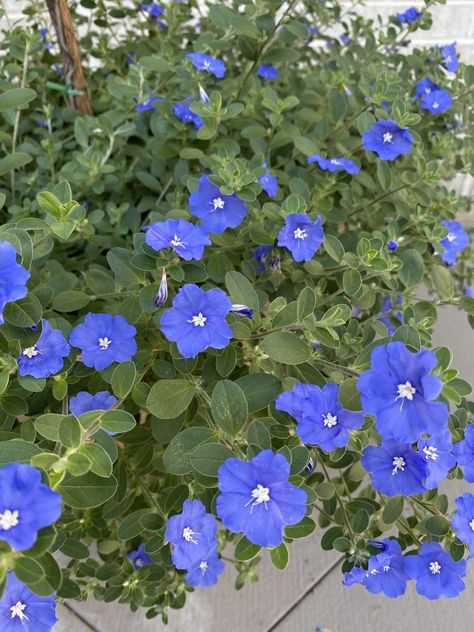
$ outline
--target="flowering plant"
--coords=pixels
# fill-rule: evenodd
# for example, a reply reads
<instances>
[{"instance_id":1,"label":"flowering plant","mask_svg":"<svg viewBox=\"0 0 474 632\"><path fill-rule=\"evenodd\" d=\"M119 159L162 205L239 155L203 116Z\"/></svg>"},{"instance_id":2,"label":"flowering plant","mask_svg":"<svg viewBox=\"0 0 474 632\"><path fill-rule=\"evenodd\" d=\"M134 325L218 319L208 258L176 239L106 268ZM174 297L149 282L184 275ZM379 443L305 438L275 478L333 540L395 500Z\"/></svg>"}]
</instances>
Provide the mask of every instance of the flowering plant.
<instances>
[{"instance_id":1,"label":"flowering plant","mask_svg":"<svg viewBox=\"0 0 474 632\"><path fill-rule=\"evenodd\" d=\"M76 86L77 64L68 72L58 52L63 44L46 22L41 1L28 6L29 28L14 25L3 33L0 107L2 143L8 154L0 160L0 583L0 628L10 630L21 624L45 632L55 623L54 599L119 600L167 620L169 608L181 608L193 587L214 585L225 570L221 552L237 571L236 588L256 579L258 559L267 554L279 570L286 568L292 541L322 531L322 549L344 552L344 581L397 598L412 579L420 595L432 599L461 593L474 531L474 496L466 492L452 507L438 485L458 477L474 482L474 407L466 398L472 389L451 366L451 350L431 343L438 307L457 305L473 327L472 252L462 218L470 203L448 183L472 163L472 112L468 97L474 89L474 67L461 63L454 45L409 51L409 34L430 27L432 0L395 16L379 28L333 0L198 3L193 0L160 5L86 1L73 8L88 88Z\"/></svg>"}]
</instances>

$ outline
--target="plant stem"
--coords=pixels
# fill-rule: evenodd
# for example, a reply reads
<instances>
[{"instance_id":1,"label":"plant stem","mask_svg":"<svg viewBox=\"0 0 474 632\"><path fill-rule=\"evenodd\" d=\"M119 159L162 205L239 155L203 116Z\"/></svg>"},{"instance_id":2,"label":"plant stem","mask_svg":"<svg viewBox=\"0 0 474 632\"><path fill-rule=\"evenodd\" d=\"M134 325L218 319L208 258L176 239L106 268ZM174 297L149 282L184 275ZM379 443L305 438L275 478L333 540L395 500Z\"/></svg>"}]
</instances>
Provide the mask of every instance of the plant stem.
<instances>
[{"instance_id":1,"label":"plant stem","mask_svg":"<svg viewBox=\"0 0 474 632\"><path fill-rule=\"evenodd\" d=\"M27 40L25 44L25 51L23 61L23 66L21 82L20 87L25 88L26 84L28 68L29 58L30 42ZM19 130L19 126L21 115L21 109L16 110L12 140L12 154L16 154L16 148ZM15 169L12 169L11 174L11 184L12 196L14 202L16 195L15 186L16 186L15 179Z\"/></svg>"}]
</instances>

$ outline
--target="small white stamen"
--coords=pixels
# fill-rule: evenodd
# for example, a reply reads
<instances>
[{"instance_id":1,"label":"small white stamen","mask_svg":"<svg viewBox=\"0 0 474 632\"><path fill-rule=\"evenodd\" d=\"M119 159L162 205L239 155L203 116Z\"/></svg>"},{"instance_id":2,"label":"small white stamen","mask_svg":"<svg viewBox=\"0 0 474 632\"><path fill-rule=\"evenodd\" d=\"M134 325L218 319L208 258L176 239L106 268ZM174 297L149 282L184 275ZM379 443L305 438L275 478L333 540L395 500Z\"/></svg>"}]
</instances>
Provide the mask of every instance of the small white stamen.
<instances>
[{"instance_id":1,"label":"small white stamen","mask_svg":"<svg viewBox=\"0 0 474 632\"><path fill-rule=\"evenodd\" d=\"M183 241L175 234L173 238L170 242L171 245L176 248L178 247L185 248L186 242Z\"/></svg>"},{"instance_id":2,"label":"small white stamen","mask_svg":"<svg viewBox=\"0 0 474 632\"><path fill-rule=\"evenodd\" d=\"M447 236L447 240L450 242L454 242L456 239L457 238L455 234L451 232L449 232Z\"/></svg>"},{"instance_id":3,"label":"small white stamen","mask_svg":"<svg viewBox=\"0 0 474 632\"><path fill-rule=\"evenodd\" d=\"M425 92L426 94L430 94L431 93L431 89L429 88L425 88Z\"/></svg>"},{"instance_id":4,"label":"small white stamen","mask_svg":"<svg viewBox=\"0 0 474 632\"><path fill-rule=\"evenodd\" d=\"M99 338L98 340L99 346L102 350L107 350L111 344L113 342L107 337L103 338Z\"/></svg>"},{"instance_id":5,"label":"small white stamen","mask_svg":"<svg viewBox=\"0 0 474 632\"><path fill-rule=\"evenodd\" d=\"M391 568L390 565L385 565L384 567L383 565L383 570L384 572L388 572L390 569Z\"/></svg>"},{"instance_id":6,"label":"small white stamen","mask_svg":"<svg viewBox=\"0 0 474 632\"><path fill-rule=\"evenodd\" d=\"M19 523L19 512L16 510L12 511L7 509L2 513L0 513L0 529L7 531L13 527L17 526Z\"/></svg>"},{"instance_id":7,"label":"small white stamen","mask_svg":"<svg viewBox=\"0 0 474 632\"><path fill-rule=\"evenodd\" d=\"M331 164L338 166L340 166L342 164L340 160L336 159L331 159Z\"/></svg>"},{"instance_id":8,"label":"small white stamen","mask_svg":"<svg viewBox=\"0 0 474 632\"><path fill-rule=\"evenodd\" d=\"M337 417L335 414L334 416L330 413L325 414L327 415L323 415L324 425L325 427L330 428L336 425L337 423Z\"/></svg>"},{"instance_id":9,"label":"small white stamen","mask_svg":"<svg viewBox=\"0 0 474 632\"><path fill-rule=\"evenodd\" d=\"M16 601L18 602L14 605L10 607L11 613L11 617L13 620L17 615L22 623L23 621L24 620L29 621L28 617L23 612L26 608L26 604L24 604L20 601Z\"/></svg>"},{"instance_id":10,"label":"small white stamen","mask_svg":"<svg viewBox=\"0 0 474 632\"><path fill-rule=\"evenodd\" d=\"M450 63L452 60L451 56L449 55L445 57L445 61L446 63Z\"/></svg>"},{"instance_id":11,"label":"small white stamen","mask_svg":"<svg viewBox=\"0 0 474 632\"><path fill-rule=\"evenodd\" d=\"M196 326L204 327L205 323L207 319L200 311L199 314L195 315L194 314L191 319L186 322L193 324L196 328Z\"/></svg>"},{"instance_id":12,"label":"small white stamen","mask_svg":"<svg viewBox=\"0 0 474 632\"><path fill-rule=\"evenodd\" d=\"M246 508L250 503L252 507L263 503L267 510L267 505L266 503L270 501L269 488L265 487L258 483L257 487L252 490L251 494L251 498L245 505Z\"/></svg>"},{"instance_id":13,"label":"small white stamen","mask_svg":"<svg viewBox=\"0 0 474 632\"><path fill-rule=\"evenodd\" d=\"M225 202L220 197L216 197L218 198L213 199L212 204L213 202L214 210L220 209L223 209L225 205Z\"/></svg>"},{"instance_id":14,"label":"small white stamen","mask_svg":"<svg viewBox=\"0 0 474 632\"><path fill-rule=\"evenodd\" d=\"M206 59L203 63L203 67L206 69L208 69L210 66L210 62L207 60Z\"/></svg>"},{"instance_id":15,"label":"small white stamen","mask_svg":"<svg viewBox=\"0 0 474 632\"><path fill-rule=\"evenodd\" d=\"M439 455L436 447L430 446L425 446L422 451L425 455L426 460L430 459L436 461L439 459Z\"/></svg>"},{"instance_id":16,"label":"small white stamen","mask_svg":"<svg viewBox=\"0 0 474 632\"><path fill-rule=\"evenodd\" d=\"M202 561L199 565L199 567L204 575L208 568L208 565L206 561Z\"/></svg>"},{"instance_id":17,"label":"small white stamen","mask_svg":"<svg viewBox=\"0 0 474 632\"><path fill-rule=\"evenodd\" d=\"M392 475L396 475L397 474L399 470L404 472L406 464L406 463L403 457L399 456L393 458L392 464L394 467L392 471Z\"/></svg>"},{"instance_id":18,"label":"small white stamen","mask_svg":"<svg viewBox=\"0 0 474 632\"><path fill-rule=\"evenodd\" d=\"M306 239L308 235L307 234L306 230L301 228L297 228L294 232L294 238L297 239L302 239L302 240Z\"/></svg>"},{"instance_id":19,"label":"small white stamen","mask_svg":"<svg viewBox=\"0 0 474 632\"><path fill-rule=\"evenodd\" d=\"M135 566L138 568L142 567L144 564L143 560L141 558L137 558L135 561Z\"/></svg>"},{"instance_id":20,"label":"small white stamen","mask_svg":"<svg viewBox=\"0 0 474 632\"><path fill-rule=\"evenodd\" d=\"M432 574L440 574L441 568L442 568L438 561L434 561L429 564L429 569Z\"/></svg>"},{"instance_id":21,"label":"small white stamen","mask_svg":"<svg viewBox=\"0 0 474 632\"><path fill-rule=\"evenodd\" d=\"M194 544L198 544L197 540L195 540L193 536L195 535L199 535L201 534L195 532L189 527L185 527L182 532L182 536L187 542L191 542Z\"/></svg>"},{"instance_id":22,"label":"small white stamen","mask_svg":"<svg viewBox=\"0 0 474 632\"><path fill-rule=\"evenodd\" d=\"M23 350L22 355L26 356L30 359L37 356L37 355L41 353L36 347L37 346L31 346L33 347L26 348Z\"/></svg>"},{"instance_id":23,"label":"small white stamen","mask_svg":"<svg viewBox=\"0 0 474 632\"><path fill-rule=\"evenodd\" d=\"M393 134L389 132L385 132L383 135L383 143L391 143L393 139Z\"/></svg>"},{"instance_id":24,"label":"small white stamen","mask_svg":"<svg viewBox=\"0 0 474 632\"><path fill-rule=\"evenodd\" d=\"M474 532L474 518L470 521L469 525L472 531Z\"/></svg>"},{"instance_id":25,"label":"small white stamen","mask_svg":"<svg viewBox=\"0 0 474 632\"><path fill-rule=\"evenodd\" d=\"M432 105L433 110L434 109L438 109L439 107L439 103L435 101Z\"/></svg>"},{"instance_id":26,"label":"small white stamen","mask_svg":"<svg viewBox=\"0 0 474 632\"><path fill-rule=\"evenodd\" d=\"M414 397L413 397L416 392L416 390L413 386L410 381L407 380L404 384L399 384L397 387L397 392L398 396L397 396L396 400L401 399L407 399L410 401L412 401Z\"/></svg>"}]
</instances>

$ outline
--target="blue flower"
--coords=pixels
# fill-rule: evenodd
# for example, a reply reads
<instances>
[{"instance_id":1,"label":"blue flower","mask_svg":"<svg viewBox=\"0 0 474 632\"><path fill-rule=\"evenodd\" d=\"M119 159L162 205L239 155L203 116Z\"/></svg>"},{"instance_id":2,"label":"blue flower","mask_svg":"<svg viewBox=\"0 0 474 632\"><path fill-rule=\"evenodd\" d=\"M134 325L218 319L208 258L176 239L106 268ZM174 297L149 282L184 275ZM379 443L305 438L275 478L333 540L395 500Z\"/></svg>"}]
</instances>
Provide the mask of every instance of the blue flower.
<instances>
[{"instance_id":1,"label":"blue flower","mask_svg":"<svg viewBox=\"0 0 474 632\"><path fill-rule=\"evenodd\" d=\"M418 82L416 89L416 93L419 98L421 98L429 94L434 91L440 90L441 88L429 78L425 78Z\"/></svg>"},{"instance_id":2,"label":"blue flower","mask_svg":"<svg viewBox=\"0 0 474 632\"><path fill-rule=\"evenodd\" d=\"M427 465L428 476L424 484L427 490L435 489L439 483L446 479L450 469L456 465L456 460L452 453L453 447L451 433L447 430L440 434L427 438L423 438L418 441L418 450L425 460Z\"/></svg>"},{"instance_id":3,"label":"blue flower","mask_svg":"<svg viewBox=\"0 0 474 632\"><path fill-rule=\"evenodd\" d=\"M393 240L389 240L387 243L387 248L391 251L393 252L398 249L398 244L397 242Z\"/></svg>"},{"instance_id":4,"label":"blue flower","mask_svg":"<svg viewBox=\"0 0 474 632\"><path fill-rule=\"evenodd\" d=\"M322 243L324 235L322 225L322 219L320 215L314 223L306 213L291 213L286 218L285 226L279 231L278 238L278 245L287 247L290 251L294 260L298 262L307 261L311 259L320 247Z\"/></svg>"},{"instance_id":5,"label":"blue flower","mask_svg":"<svg viewBox=\"0 0 474 632\"><path fill-rule=\"evenodd\" d=\"M458 60L456 49L456 44L455 42L452 44L446 45L441 48L444 59L444 64L446 69L451 72L456 72L460 65L459 58Z\"/></svg>"},{"instance_id":6,"label":"blue flower","mask_svg":"<svg viewBox=\"0 0 474 632\"><path fill-rule=\"evenodd\" d=\"M387 327L388 335L391 336L394 334L396 329L391 322L389 317L383 317L376 320L380 321ZM392 302L389 296L385 296L381 308L381 313L387 312L391 312L393 308ZM396 320L402 321L403 317L401 312L397 312L395 315ZM402 301L402 297L397 295L396 300L396 304L401 305Z\"/></svg>"},{"instance_id":7,"label":"blue flower","mask_svg":"<svg viewBox=\"0 0 474 632\"><path fill-rule=\"evenodd\" d=\"M296 385L290 393L284 393L276 399L276 408L294 414L290 411L298 412L294 416L297 421L297 433L303 443L311 445L317 445L327 452L343 447L348 443L350 436L350 430L360 428L364 422L364 413L354 412L344 409L339 400L339 384L330 383L321 388L315 385Z\"/></svg>"},{"instance_id":8,"label":"blue flower","mask_svg":"<svg viewBox=\"0 0 474 632\"><path fill-rule=\"evenodd\" d=\"M355 583L361 583L370 592L374 594L378 594L382 592L389 598L397 598L405 593L408 577L405 568L405 563L400 546L397 541L385 537L383 543L384 549L382 553L370 558L367 571L356 567L350 573L346 573L344 579L343 584L349 586Z\"/></svg>"},{"instance_id":9,"label":"blue flower","mask_svg":"<svg viewBox=\"0 0 474 632\"><path fill-rule=\"evenodd\" d=\"M135 109L136 112L141 112L150 110L155 111L157 109L154 104L163 100L159 97L155 97L151 96L142 103L136 106Z\"/></svg>"},{"instance_id":10,"label":"blue flower","mask_svg":"<svg viewBox=\"0 0 474 632\"><path fill-rule=\"evenodd\" d=\"M203 228L209 232L218 233L222 233L228 228L234 228L240 225L247 214L247 209L246 205L235 193L231 195L226 195L222 194L218 187L211 183L208 176L204 175L199 178L198 189L189 196L190 213L201 219L201 224Z\"/></svg>"},{"instance_id":11,"label":"blue flower","mask_svg":"<svg viewBox=\"0 0 474 632\"><path fill-rule=\"evenodd\" d=\"M168 219L163 222L157 222L147 227L146 236L146 243L157 251L170 247L182 258L188 261L192 259L200 260L203 256L205 246L211 245L211 241L207 232L202 228L181 218L177 220L173 219Z\"/></svg>"},{"instance_id":12,"label":"blue flower","mask_svg":"<svg viewBox=\"0 0 474 632\"><path fill-rule=\"evenodd\" d=\"M205 291L194 284L187 284L179 290L172 303L172 308L165 311L161 317L161 329L167 339L176 343L182 356L186 358L194 358L200 352L210 347L217 349L225 348L228 344L232 337L232 329L225 319L231 308L231 302L223 290L215 288Z\"/></svg>"},{"instance_id":13,"label":"blue flower","mask_svg":"<svg viewBox=\"0 0 474 632\"><path fill-rule=\"evenodd\" d=\"M260 264L256 268L256 272L263 272L265 269L265 263L268 255L271 251L273 247L272 245L259 245L255 250L254 254L252 255L252 259L256 260Z\"/></svg>"},{"instance_id":14,"label":"blue flower","mask_svg":"<svg viewBox=\"0 0 474 632\"><path fill-rule=\"evenodd\" d=\"M276 197L278 194L278 181L276 177L267 169L264 175L259 178L258 181L267 194L271 197ZM266 163L264 162L262 166L266 168Z\"/></svg>"},{"instance_id":15,"label":"blue flower","mask_svg":"<svg viewBox=\"0 0 474 632\"><path fill-rule=\"evenodd\" d=\"M307 495L305 491L288 482L290 471L289 463L282 454L275 454L270 450L264 450L248 462L235 458L230 458L219 468L218 487L221 492L216 501L217 513L226 529L235 533L243 533L252 543L262 546L276 547L283 542L283 530L285 526L299 523L306 514Z\"/></svg>"},{"instance_id":16,"label":"blue flower","mask_svg":"<svg viewBox=\"0 0 474 632\"><path fill-rule=\"evenodd\" d=\"M453 453L458 464L463 467L464 475L465 480L470 483L474 483L474 425L468 425L465 431L464 439L453 446Z\"/></svg>"},{"instance_id":17,"label":"blue flower","mask_svg":"<svg viewBox=\"0 0 474 632\"><path fill-rule=\"evenodd\" d=\"M449 109L452 105L452 98L449 93L442 89L438 89L425 94L421 100L421 107L429 111L433 114L436 114L444 112Z\"/></svg>"},{"instance_id":18,"label":"blue flower","mask_svg":"<svg viewBox=\"0 0 474 632\"><path fill-rule=\"evenodd\" d=\"M403 444L391 439L383 441L381 446L369 446L363 450L361 464L372 476L372 484L375 489L388 496L393 496L399 494L406 496L416 495L425 492L424 482L427 476L427 466L423 457L412 450L409 444Z\"/></svg>"},{"instance_id":19,"label":"blue flower","mask_svg":"<svg viewBox=\"0 0 474 632\"><path fill-rule=\"evenodd\" d=\"M82 350L82 360L85 366L93 367L97 370L102 370L111 365L114 361L119 363L130 360L137 351L137 345L135 340L136 328L130 325L124 317L120 315L100 314L88 313L85 318L85 322L74 327L69 338L70 344Z\"/></svg>"},{"instance_id":20,"label":"blue flower","mask_svg":"<svg viewBox=\"0 0 474 632\"><path fill-rule=\"evenodd\" d=\"M376 427L384 439L393 438L402 442L411 443L417 440L423 433L438 434L446 428L449 412L447 405L443 402L436 401L442 389L442 382L438 377L430 374L438 363L436 355L431 351L423 349L416 353L411 353L402 342L393 342L376 347L371 354L371 369L362 373L357 381L357 388L361 393L361 399L364 412L376 417Z\"/></svg>"},{"instance_id":21,"label":"blue flower","mask_svg":"<svg viewBox=\"0 0 474 632\"><path fill-rule=\"evenodd\" d=\"M63 358L69 354L70 347L62 333L59 329L52 329L51 325L46 320L42 320L42 332L36 344L31 347L22 349L18 362L20 375L30 375L36 378L45 378L59 372L63 367L64 363Z\"/></svg>"},{"instance_id":22,"label":"blue flower","mask_svg":"<svg viewBox=\"0 0 474 632\"><path fill-rule=\"evenodd\" d=\"M137 549L128 553L128 558L132 563L135 569L138 570L142 567L146 565L150 565L155 563L153 559L146 553L145 548L145 543L141 543Z\"/></svg>"},{"instance_id":23,"label":"blue flower","mask_svg":"<svg viewBox=\"0 0 474 632\"><path fill-rule=\"evenodd\" d=\"M266 64L261 64L263 65L260 65L257 71L258 76L264 79L269 79L267 80L275 79L277 78L279 74L277 69L274 67L270 65Z\"/></svg>"},{"instance_id":24,"label":"blue flower","mask_svg":"<svg viewBox=\"0 0 474 632\"><path fill-rule=\"evenodd\" d=\"M470 546L474 546L474 496L470 493L466 493L456 499L457 512L452 515L451 524L455 532L458 539Z\"/></svg>"},{"instance_id":25,"label":"blue flower","mask_svg":"<svg viewBox=\"0 0 474 632\"><path fill-rule=\"evenodd\" d=\"M469 244L469 237L463 228L461 223L457 221L445 220L441 222L449 231L447 236L439 242L444 247L444 252L440 253L440 256L447 265L455 265L457 260L457 255L463 252Z\"/></svg>"},{"instance_id":26,"label":"blue flower","mask_svg":"<svg viewBox=\"0 0 474 632\"><path fill-rule=\"evenodd\" d=\"M189 570L206 558L210 548L217 547L217 523L215 517L211 514L206 513L205 507L201 501L188 499L184 502L181 514L170 517L166 524L165 538L173 545L172 552L172 559L175 566L179 569L185 569Z\"/></svg>"},{"instance_id":27,"label":"blue flower","mask_svg":"<svg viewBox=\"0 0 474 632\"><path fill-rule=\"evenodd\" d=\"M18 579L13 572L7 573L5 591L0 601L0 629L4 632L17 632L21 630L25 632L50 632L57 621L56 612L56 595L40 596L34 593Z\"/></svg>"},{"instance_id":28,"label":"blue flower","mask_svg":"<svg viewBox=\"0 0 474 632\"><path fill-rule=\"evenodd\" d=\"M414 7L411 7L402 13L397 13L396 16L400 23L412 23L416 21L423 16L423 12L419 11Z\"/></svg>"},{"instance_id":29,"label":"blue flower","mask_svg":"<svg viewBox=\"0 0 474 632\"><path fill-rule=\"evenodd\" d=\"M473 291L469 286L465 286L464 289L465 295L469 297L473 297Z\"/></svg>"},{"instance_id":30,"label":"blue flower","mask_svg":"<svg viewBox=\"0 0 474 632\"><path fill-rule=\"evenodd\" d=\"M191 59L194 66L196 68L200 71L205 71L213 75L218 78L223 78L225 74L226 70L224 62L209 55L207 55L201 52L195 53L189 53L185 56Z\"/></svg>"},{"instance_id":31,"label":"blue flower","mask_svg":"<svg viewBox=\"0 0 474 632\"><path fill-rule=\"evenodd\" d=\"M41 482L41 472L28 464L10 463L0 469L0 540L6 541L12 548L21 551L31 548L37 539L38 531L55 523L61 515L61 496Z\"/></svg>"},{"instance_id":32,"label":"blue flower","mask_svg":"<svg viewBox=\"0 0 474 632\"><path fill-rule=\"evenodd\" d=\"M438 542L424 542L417 555L410 555L405 557L405 567L410 578L416 580L416 589L419 594L431 600L437 599L442 596L450 598L456 597L464 590L465 586L462 579L466 574L467 560L462 560L454 562L449 553L444 550Z\"/></svg>"},{"instance_id":33,"label":"blue flower","mask_svg":"<svg viewBox=\"0 0 474 632\"><path fill-rule=\"evenodd\" d=\"M6 303L15 301L26 296L27 292L26 282L30 277L30 273L21 265L16 262L16 249L8 242L0 241L0 324L4 324L3 313L3 309Z\"/></svg>"},{"instance_id":34,"label":"blue flower","mask_svg":"<svg viewBox=\"0 0 474 632\"><path fill-rule=\"evenodd\" d=\"M332 172L343 170L352 175L360 173L360 168L351 160L343 157L329 158L324 158L318 154L312 154L307 158L308 164L311 164L317 162L320 168Z\"/></svg>"},{"instance_id":35,"label":"blue flower","mask_svg":"<svg viewBox=\"0 0 474 632\"><path fill-rule=\"evenodd\" d=\"M203 123L199 115L191 111L190 106L192 102L191 97L187 101L183 102L179 102L174 105L173 110L175 116L186 124L193 123L195 128L199 129L203 127Z\"/></svg>"},{"instance_id":36,"label":"blue flower","mask_svg":"<svg viewBox=\"0 0 474 632\"><path fill-rule=\"evenodd\" d=\"M195 587L199 586L208 587L215 585L218 581L219 576L225 571L225 565L215 550L211 549L209 553L200 561L191 567L190 567L186 576L186 580L191 586Z\"/></svg>"},{"instance_id":37,"label":"blue flower","mask_svg":"<svg viewBox=\"0 0 474 632\"><path fill-rule=\"evenodd\" d=\"M98 392L94 395L85 391L81 391L75 396L71 398L69 404L70 411L74 416L79 416L87 412L98 410L109 410L118 401L117 398L108 391L102 391Z\"/></svg>"},{"instance_id":38,"label":"blue flower","mask_svg":"<svg viewBox=\"0 0 474 632\"><path fill-rule=\"evenodd\" d=\"M146 3L140 4L140 8L142 11L147 13L151 16L156 18L160 16L164 13L164 8L157 4L158 3L150 2L152 3L144 4Z\"/></svg>"},{"instance_id":39,"label":"blue flower","mask_svg":"<svg viewBox=\"0 0 474 632\"><path fill-rule=\"evenodd\" d=\"M398 156L409 154L413 140L412 136L408 128L401 128L391 119L386 120L380 120L373 124L371 128L363 134L362 139L364 142L364 149L373 151L383 160L395 160Z\"/></svg>"}]
</instances>

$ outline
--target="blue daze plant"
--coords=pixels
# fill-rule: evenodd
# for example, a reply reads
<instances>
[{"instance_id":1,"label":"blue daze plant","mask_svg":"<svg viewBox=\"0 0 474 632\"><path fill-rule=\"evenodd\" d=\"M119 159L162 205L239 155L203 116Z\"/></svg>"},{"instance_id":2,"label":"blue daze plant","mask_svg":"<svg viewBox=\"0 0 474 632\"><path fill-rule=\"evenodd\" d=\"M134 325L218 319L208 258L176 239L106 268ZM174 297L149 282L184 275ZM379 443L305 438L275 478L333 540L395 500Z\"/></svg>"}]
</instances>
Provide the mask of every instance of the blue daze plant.
<instances>
[{"instance_id":1,"label":"blue daze plant","mask_svg":"<svg viewBox=\"0 0 474 632\"><path fill-rule=\"evenodd\" d=\"M454 189L454 176L468 173L472 160L474 67L463 62L454 45L408 48L413 33L430 29L435 0L377 22L334 0L202 3L198 20L190 3L68 2L77 31L87 87L75 84L42 0L27 4L28 24L2 30L0 214L0 628L48 632L55 623L55 600L94 598L108 603L117 601L165 621L193 592L214 585L234 565L237 589L256 580L259 560L268 557L276 568L285 570L294 540L320 533L322 550L343 553L341 581L389 598L402 597L410 581L423 598L455 597L462 591L474 534L474 504L469 490L452 503L446 495L454 478L474 483L474 412L470 386L452 364L451 350L432 341L439 308L459 309L474 328L473 255L470 244L469 199ZM74 109L88 95L93 115ZM270 628L274 617L262 609L262 626Z\"/></svg>"}]
</instances>

